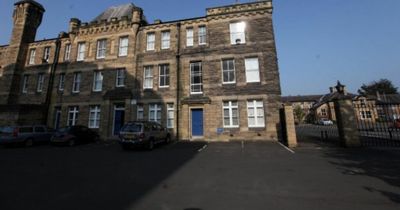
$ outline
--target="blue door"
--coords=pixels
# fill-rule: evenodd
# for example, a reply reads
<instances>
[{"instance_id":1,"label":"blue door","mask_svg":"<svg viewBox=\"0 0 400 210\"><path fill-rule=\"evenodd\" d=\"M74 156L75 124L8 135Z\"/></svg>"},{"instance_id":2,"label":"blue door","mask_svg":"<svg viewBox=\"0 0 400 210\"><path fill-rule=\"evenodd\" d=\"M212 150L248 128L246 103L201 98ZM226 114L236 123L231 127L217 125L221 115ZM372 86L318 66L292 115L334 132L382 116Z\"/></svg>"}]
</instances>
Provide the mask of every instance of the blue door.
<instances>
[{"instance_id":1,"label":"blue door","mask_svg":"<svg viewBox=\"0 0 400 210\"><path fill-rule=\"evenodd\" d=\"M116 109L115 111L114 118L114 129L113 134L115 135L119 135L119 132L122 127L124 124L124 118L125 112L124 110L120 110Z\"/></svg>"},{"instance_id":2,"label":"blue door","mask_svg":"<svg viewBox=\"0 0 400 210\"><path fill-rule=\"evenodd\" d=\"M192 136L203 136L203 110L201 109L193 109L191 110L192 118Z\"/></svg>"}]
</instances>

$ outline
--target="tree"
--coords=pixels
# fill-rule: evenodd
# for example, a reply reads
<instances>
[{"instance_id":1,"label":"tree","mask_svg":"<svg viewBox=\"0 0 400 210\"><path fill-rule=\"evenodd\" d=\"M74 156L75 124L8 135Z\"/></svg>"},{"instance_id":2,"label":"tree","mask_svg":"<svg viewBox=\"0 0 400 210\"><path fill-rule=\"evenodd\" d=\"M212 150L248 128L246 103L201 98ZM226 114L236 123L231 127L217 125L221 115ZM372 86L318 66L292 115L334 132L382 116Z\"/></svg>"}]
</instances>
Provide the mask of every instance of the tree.
<instances>
[{"instance_id":1,"label":"tree","mask_svg":"<svg viewBox=\"0 0 400 210\"><path fill-rule=\"evenodd\" d=\"M381 79L378 81L373 81L367 85L365 84L364 83L358 91L358 93L361 95L367 96L368 95L376 95L377 93L382 94L398 94L398 88L394 86L392 82L390 80L386 79Z\"/></svg>"},{"instance_id":2,"label":"tree","mask_svg":"<svg viewBox=\"0 0 400 210\"><path fill-rule=\"evenodd\" d=\"M296 119L298 123L302 123L305 116L305 115L304 111L298 104L294 109L293 111L295 119Z\"/></svg>"}]
</instances>

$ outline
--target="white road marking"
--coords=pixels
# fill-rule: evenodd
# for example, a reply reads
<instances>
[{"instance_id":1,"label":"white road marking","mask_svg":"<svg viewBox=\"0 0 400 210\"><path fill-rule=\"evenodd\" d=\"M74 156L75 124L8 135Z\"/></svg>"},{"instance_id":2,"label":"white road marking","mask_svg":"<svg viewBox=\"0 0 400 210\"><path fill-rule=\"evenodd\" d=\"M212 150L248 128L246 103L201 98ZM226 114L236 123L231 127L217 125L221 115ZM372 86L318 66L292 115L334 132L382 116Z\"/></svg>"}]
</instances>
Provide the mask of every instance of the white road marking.
<instances>
[{"instance_id":1,"label":"white road marking","mask_svg":"<svg viewBox=\"0 0 400 210\"><path fill-rule=\"evenodd\" d=\"M241 144L242 150L244 150L244 141L242 141Z\"/></svg>"},{"instance_id":2,"label":"white road marking","mask_svg":"<svg viewBox=\"0 0 400 210\"><path fill-rule=\"evenodd\" d=\"M295 152L286 146L279 142L278 142L280 145L293 154L295 154Z\"/></svg>"},{"instance_id":3,"label":"white road marking","mask_svg":"<svg viewBox=\"0 0 400 210\"><path fill-rule=\"evenodd\" d=\"M208 145L207 144L205 145L201 148L197 151L200 152L207 148Z\"/></svg>"}]
</instances>

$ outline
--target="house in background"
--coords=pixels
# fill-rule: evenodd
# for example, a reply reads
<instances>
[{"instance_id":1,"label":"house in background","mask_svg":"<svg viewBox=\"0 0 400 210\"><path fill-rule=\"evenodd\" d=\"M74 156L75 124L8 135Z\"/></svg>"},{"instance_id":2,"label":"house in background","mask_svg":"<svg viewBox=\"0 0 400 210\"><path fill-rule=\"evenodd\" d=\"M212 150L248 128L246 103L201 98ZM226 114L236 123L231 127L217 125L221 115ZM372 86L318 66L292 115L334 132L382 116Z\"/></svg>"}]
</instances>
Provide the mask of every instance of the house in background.
<instances>
[{"instance_id":1,"label":"house in background","mask_svg":"<svg viewBox=\"0 0 400 210\"><path fill-rule=\"evenodd\" d=\"M300 108L303 112L304 116L303 119L298 119L298 117L295 113L295 121L296 123L307 122L313 122L312 114L311 112L311 108L321 99L323 95L304 95L302 96L283 96L282 99L282 103L292 106L293 110L299 109Z\"/></svg>"}]
</instances>

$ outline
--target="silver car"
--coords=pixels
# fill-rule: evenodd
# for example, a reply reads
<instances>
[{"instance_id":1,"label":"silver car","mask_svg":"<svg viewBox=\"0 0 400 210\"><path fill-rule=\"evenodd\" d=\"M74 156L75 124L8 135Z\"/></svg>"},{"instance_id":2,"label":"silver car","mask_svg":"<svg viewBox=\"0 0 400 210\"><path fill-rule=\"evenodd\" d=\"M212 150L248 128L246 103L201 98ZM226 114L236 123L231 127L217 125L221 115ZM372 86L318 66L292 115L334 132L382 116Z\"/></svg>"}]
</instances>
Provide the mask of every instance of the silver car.
<instances>
[{"instance_id":1,"label":"silver car","mask_svg":"<svg viewBox=\"0 0 400 210\"><path fill-rule=\"evenodd\" d=\"M124 150L133 147L143 146L150 150L152 150L156 144L163 143L169 143L171 139L171 136L167 129L161 125L155 122L143 121L138 121L134 122L130 122L124 125L121 129L119 135L119 142Z\"/></svg>"},{"instance_id":2,"label":"silver car","mask_svg":"<svg viewBox=\"0 0 400 210\"><path fill-rule=\"evenodd\" d=\"M33 146L34 144L43 143L48 143L53 133L53 131L45 126L43 125L36 125L32 126L10 126L0 127L0 144L4 145L17 144L22 144L27 147Z\"/></svg>"}]
</instances>

